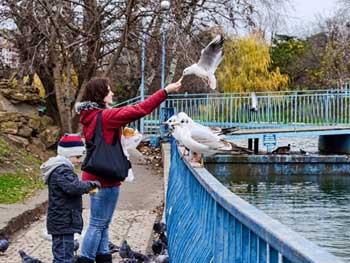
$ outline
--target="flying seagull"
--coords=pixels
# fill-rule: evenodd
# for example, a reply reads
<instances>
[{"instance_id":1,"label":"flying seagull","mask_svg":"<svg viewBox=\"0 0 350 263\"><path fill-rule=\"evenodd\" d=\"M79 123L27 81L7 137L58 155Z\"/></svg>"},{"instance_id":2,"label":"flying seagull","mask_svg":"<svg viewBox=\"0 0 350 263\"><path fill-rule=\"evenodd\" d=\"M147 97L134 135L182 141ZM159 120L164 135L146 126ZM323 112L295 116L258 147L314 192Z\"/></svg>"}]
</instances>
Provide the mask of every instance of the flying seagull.
<instances>
[{"instance_id":1,"label":"flying seagull","mask_svg":"<svg viewBox=\"0 0 350 263\"><path fill-rule=\"evenodd\" d=\"M183 76L190 75L195 75L202 78L206 79L210 88L214 90L216 87L216 78L214 74L218 66L223 58L223 49L224 39L222 35L218 35L203 49L202 49L200 58L198 62L184 69Z\"/></svg>"},{"instance_id":2,"label":"flying seagull","mask_svg":"<svg viewBox=\"0 0 350 263\"><path fill-rule=\"evenodd\" d=\"M258 100L256 95L255 92L251 92L251 106L250 111L254 112L258 112Z\"/></svg>"}]
</instances>

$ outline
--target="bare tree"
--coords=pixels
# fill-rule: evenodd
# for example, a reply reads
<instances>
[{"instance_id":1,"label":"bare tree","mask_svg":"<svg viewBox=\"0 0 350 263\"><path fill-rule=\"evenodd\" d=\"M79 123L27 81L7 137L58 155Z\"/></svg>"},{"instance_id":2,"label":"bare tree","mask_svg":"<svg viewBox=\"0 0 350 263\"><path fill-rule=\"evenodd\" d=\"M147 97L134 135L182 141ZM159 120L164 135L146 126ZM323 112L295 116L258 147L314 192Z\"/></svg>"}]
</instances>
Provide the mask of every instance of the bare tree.
<instances>
[{"instance_id":1,"label":"bare tree","mask_svg":"<svg viewBox=\"0 0 350 263\"><path fill-rule=\"evenodd\" d=\"M323 49L321 49L318 55L322 63L322 72L324 72L323 77L327 80L328 84L335 84L339 81L348 80L350 77L350 64L349 60L350 56L350 21L347 16L343 16L345 11L342 7L336 13L334 17L323 19L323 21L319 21L319 30L324 36L324 40Z\"/></svg>"},{"instance_id":2,"label":"bare tree","mask_svg":"<svg viewBox=\"0 0 350 263\"><path fill-rule=\"evenodd\" d=\"M20 58L20 67L18 71L18 79L23 79L24 75L33 76L36 72L42 81L47 95L46 101L49 114L56 118L64 131L73 131L77 129L77 117L74 110L74 103L80 100L86 84L88 80L97 75L111 77L117 85L112 88L121 94L128 93L136 95L138 91L140 71L140 37L142 32L147 33L147 69L146 82L148 86L159 86L160 58L160 36L164 23L168 24L167 33L167 82L173 81L175 76L193 56L197 55L201 48L203 39L198 38L199 33L215 26L235 28L239 25L254 26L255 22L253 15L256 11L257 3L263 4L268 0L173 0L167 16L161 13L160 1L132 0L0 0L0 21L9 21L15 25L15 30L2 30L7 38L13 42L18 50ZM145 27L141 26L141 19L147 20Z\"/></svg>"},{"instance_id":3,"label":"bare tree","mask_svg":"<svg viewBox=\"0 0 350 263\"><path fill-rule=\"evenodd\" d=\"M86 82L104 68L106 61L110 61L109 67L105 67L105 71L108 75L118 59L123 48L126 44L129 24L131 11L136 5L135 1L108 1L86 0L82 1L74 0L55 1L49 0L26 0L22 1L4 0L0 2L4 6L2 16L11 20L16 26L16 30L6 31L7 35L14 43L19 52L21 66L18 71L18 79L22 79L24 75L32 76L36 71L42 81L48 95L47 106L51 115L56 116L64 131L72 131L77 128L72 126L75 122L74 102L81 97ZM78 83L72 82L75 77Z\"/></svg>"}]
</instances>

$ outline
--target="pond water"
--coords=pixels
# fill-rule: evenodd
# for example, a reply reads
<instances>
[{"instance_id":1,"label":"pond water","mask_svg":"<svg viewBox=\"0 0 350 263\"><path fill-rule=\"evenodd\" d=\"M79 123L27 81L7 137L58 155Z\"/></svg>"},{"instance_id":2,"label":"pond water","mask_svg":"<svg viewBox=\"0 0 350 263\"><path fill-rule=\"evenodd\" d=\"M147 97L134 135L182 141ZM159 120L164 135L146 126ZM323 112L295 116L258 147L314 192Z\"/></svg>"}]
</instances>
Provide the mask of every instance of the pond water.
<instances>
[{"instance_id":1,"label":"pond water","mask_svg":"<svg viewBox=\"0 0 350 263\"><path fill-rule=\"evenodd\" d=\"M228 188L234 193L250 203L260 209L273 218L288 226L311 241L324 248L335 255L345 260L345 262L350 262L350 176L340 176L318 175L313 176L301 175L291 175L293 176L281 175L277 176L273 175L255 176L244 174L234 174L229 170L234 170L232 166L238 164L207 164L206 168L214 175Z\"/></svg>"}]
</instances>

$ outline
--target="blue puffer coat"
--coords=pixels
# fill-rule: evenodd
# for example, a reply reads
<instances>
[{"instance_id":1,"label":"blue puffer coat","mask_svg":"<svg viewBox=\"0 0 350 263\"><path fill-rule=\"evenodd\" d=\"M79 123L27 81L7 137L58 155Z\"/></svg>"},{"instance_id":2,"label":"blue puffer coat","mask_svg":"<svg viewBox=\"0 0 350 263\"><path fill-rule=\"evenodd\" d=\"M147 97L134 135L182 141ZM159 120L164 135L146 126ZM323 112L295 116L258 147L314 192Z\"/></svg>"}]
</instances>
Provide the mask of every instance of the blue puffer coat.
<instances>
[{"instance_id":1,"label":"blue puffer coat","mask_svg":"<svg viewBox=\"0 0 350 263\"><path fill-rule=\"evenodd\" d=\"M47 218L47 229L48 233L53 235L66 234L81 233L83 227L82 210L82 195L89 192L94 186L88 181L84 182L80 181L77 175L75 174L73 165L67 158L60 156L51 158L41 166L42 174L46 183L48 184L49 192L49 196Z\"/></svg>"}]
</instances>

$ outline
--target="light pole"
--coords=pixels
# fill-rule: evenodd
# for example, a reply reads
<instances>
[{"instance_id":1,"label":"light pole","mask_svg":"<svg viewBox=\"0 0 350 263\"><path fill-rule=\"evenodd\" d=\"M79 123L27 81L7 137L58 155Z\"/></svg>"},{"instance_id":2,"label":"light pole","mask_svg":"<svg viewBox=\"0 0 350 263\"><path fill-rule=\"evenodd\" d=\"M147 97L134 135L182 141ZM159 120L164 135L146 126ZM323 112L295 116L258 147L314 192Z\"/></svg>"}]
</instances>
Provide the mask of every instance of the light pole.
<instances>
[{"instance_id":1,"label":"light pole","mask_svg":"<svg viewBox=\"0 0 350 263\"><path fill-rule=\"evenodd\" d=\"M146 25L145 18L144 14L142 14L141 23L141 67L141 76L140 93L140 97L141 101L144 101L144 97L145 73L145 46L146 40L145 27ZM144 132L144 118L141 118L140 123L140 133L143 134ZM144 13L144 9L142 9L141 12Z\"/></svg>"},{"instance_id":2,"label":"light pole","mask_svg":"<svg viewBox=\"0 0 350 263\"><path fill-rule=\"evenodd\" d=\"M170 2L165 0L161 2L161 11L163 16L162 33L162 44L161 63L161 88L164 89L165 87L165 67L166 49L166 33L167 27L166 29L167 20L166 18L168 10L169 10L170 6Z\"/></svg>"},{"instance_id":3,"label":"light pole","mask_svg":"<svg viewBox=\"0 0 350 263\"><path fill-rule=\"evenodd\" d=\"M161 10L163 18L162 29L162 42L161 63L161 89L165 89L165 69L166 49L166 40L167 22L168 24L167 18L167 14L170 7L170 2L166 0L161 1ZM160 107L160 135L164 142L170 139L166 136L168 132L168 127L161 124L165 121L171 116L168 115L173 115L174 111L169 109L165 107L165 103L163 102Z\"/></svg>"}]
</instances>

